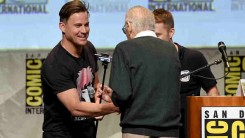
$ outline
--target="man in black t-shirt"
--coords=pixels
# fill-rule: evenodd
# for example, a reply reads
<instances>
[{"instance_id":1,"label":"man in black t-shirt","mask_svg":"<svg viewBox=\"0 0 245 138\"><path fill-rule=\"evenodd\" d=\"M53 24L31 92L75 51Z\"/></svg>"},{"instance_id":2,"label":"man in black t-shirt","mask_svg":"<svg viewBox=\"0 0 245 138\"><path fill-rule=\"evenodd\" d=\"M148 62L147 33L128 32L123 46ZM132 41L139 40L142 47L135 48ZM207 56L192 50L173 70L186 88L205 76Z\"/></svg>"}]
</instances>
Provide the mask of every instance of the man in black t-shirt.
<instances>
[{"instance_id":1,"label":"man in black t-shirt","mask_svg":"<svg viewBox=\"0 0 245 138\"><path fill-rule=\"evenodd\" d=\"M197 51L198 50L189 49L179 45L178 43L174 43L172 39L175 31L174 26L174 20L172 15L170 12L163 9L156 9L152 12L155 16L156 23L156 27L155 31L157 36L163 40L173 43L177 50L179 55L179 59L181 63L181 74L186 74L190 72L205 66L208 64L207 61L201 52ZM187 98L187 96L200 96L200 89L203 88L206 92L208 96L215 96L219 95L219 92L216 86L217 83L209 67L205 69L192 75L190 75L180 79L181 83L181 87L180 91L181 97L181 116L182 114L181 123L183 124L180 128L180 135L179 133L180 138L187 138L186 114ZM207 79L199 77L197 76L203 76L209 78L214 78L212 79Z\"/></svg>"},{"instance_id":2,"label":"man in black t-shirt","mask_svg":"<svg viewBox=\"0 0 245 138\"><path fill-rule=\"evenodd\" d=\"M118 108L111 103L100 104L99 94L95 94L96 88L100 90L99 84L97 60L95 57L96 51L92 43L87 40L90 31L88 18L89 14L87 7L82 1L70 1L63 6L59 12L60 18L59 26L62 33L62 40L54 47L45 60L42 69L41 77L42 78L44 109L43 138L95 138L95 130L96 130L93 118L101 119L101 116L118 111Z\"/></svg>"}]
</instances>

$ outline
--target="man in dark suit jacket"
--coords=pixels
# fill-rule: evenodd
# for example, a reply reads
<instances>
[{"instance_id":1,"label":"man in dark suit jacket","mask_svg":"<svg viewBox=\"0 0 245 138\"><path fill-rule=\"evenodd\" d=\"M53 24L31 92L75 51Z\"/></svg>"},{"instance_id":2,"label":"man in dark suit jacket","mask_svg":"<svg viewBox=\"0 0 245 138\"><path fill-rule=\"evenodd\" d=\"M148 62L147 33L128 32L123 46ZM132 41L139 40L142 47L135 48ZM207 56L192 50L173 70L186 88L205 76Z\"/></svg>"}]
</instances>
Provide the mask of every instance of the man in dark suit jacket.
<instances>
[{"instance_id":1,"label":"man in dark suit jacket","mask_svg":"<svg viewBox=\"0 0 245 138\"><path fill-rule=\"evenodd\" d=\"M109 85L113 91L111 97L113 103L120 108L121 114L121 120L120 125L122 129L123 138L159 137L163 138L167 137L172 138L178 137L178 130L180 118L180 97L179 93L180 87L180 64L175 47L170 43L157 38L154 32L155 24L154 16L150 10L140 6L135 6L128 10L126 14L125 23L123 30L128 39L118 44L115 49L113 56L111 71Z\"/></svg>"}]
</instances>

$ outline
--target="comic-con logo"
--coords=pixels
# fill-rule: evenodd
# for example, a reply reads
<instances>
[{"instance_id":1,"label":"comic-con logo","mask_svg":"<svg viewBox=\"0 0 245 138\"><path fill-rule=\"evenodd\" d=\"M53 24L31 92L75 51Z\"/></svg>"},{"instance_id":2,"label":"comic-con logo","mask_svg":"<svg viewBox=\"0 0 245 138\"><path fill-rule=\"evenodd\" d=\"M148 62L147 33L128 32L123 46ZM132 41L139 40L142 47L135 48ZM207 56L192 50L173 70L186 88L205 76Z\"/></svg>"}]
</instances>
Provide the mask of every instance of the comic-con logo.
<instances>
[{"instance_id":1,"label":"comic-con logo","mask_svg":"<svg viewBox=\"0 0 245 138\"><path fill-rule=\"evenodd\" d=\"M149 0L148 7L151 11L152 10L159 8L162 8L169 11L174 12L174 11L177 12L177 11L182 12L199 12L214 11L213 6L213 0Z\"/></svg>"},{"instance_id":2,"label":"comic-con logo","mask_svg":"<svg viewBox=\"0 0 245 138\"><path fill-rule=\"evenodd\" d=\"M230 55L232 56L228 56L228 61L230 65L230 71L228 71L227 67L224 67L224 73L228 75L225 76L224 81L224 85L225 95L228 96L234 96L236 95L239 82L239 80L244 78L245 70L245 56L236 56ZM228 72L230 74L227 74Z\"/></svg>"},{"instance_id":3,"label":"comic-con logo","mask_svg":"<svg viewBox=\"0 0 245 138\"><path fill-rule=\"evenodd\" d=\"M46 10L46 6L48 2L48 0L15 0L0 0L0 14L41 14L39 13L45 14L49 12Z\"/></svg>"},{"instance_id":4,"label":"comic-con logo","mask_svg":"<svg viewBox=\"0 0 245 138\"><path fill-rule=\"evenodd\" d=\"M241 106L236 107L232 107L230 106L228 107L202 107L201 110L202 115L201 116L201 123L202 121L201 130L201 138L244 138L245 136L245 108Z\"/></svg>"},{"instance_id":5,"label":"comic-con logo","mask_svg":"<svg viewBox=\"0 0 245 138\"><path fill-rule=\"evenodd\" d=\"M41 54L39 53L27 53L26 56L26 100L25 98L26 106L26 114L43 114L43 101L42 97L43 93L41 79L41 68L45 59L46 58L41 57Z\"/></svg>"}]
</instances>

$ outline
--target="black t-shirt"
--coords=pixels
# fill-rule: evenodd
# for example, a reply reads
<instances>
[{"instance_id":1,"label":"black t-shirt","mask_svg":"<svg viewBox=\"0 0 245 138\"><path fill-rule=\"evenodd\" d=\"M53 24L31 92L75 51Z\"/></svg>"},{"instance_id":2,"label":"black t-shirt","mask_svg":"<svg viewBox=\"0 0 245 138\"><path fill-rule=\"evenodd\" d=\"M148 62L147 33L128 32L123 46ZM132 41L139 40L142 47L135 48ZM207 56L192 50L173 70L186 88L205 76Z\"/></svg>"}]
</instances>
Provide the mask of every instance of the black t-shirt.
<instances>
[{"instance_id":1,"label":"black t-shirt","mask_svg":"<svg viewBox=\"0 0 245 138\"><path fill-rule=\"evenodd\" d=\"M187 76L183 78L181 78L181 87L180 91L182 103L182 107L185 107L186 105L186 96L200 96L200 89L202 88L206 91L207 91L218 83L217 82L215 79L207 79L196 76L196 75L203 76L209 78L214 78L214 76L211 71L209 67L205 69L195 73L192 75ZM209 64L208 63L206 59L201 52L197 51L198 50L189 49L179 45L180 44L175 43L178 47L179 58L181 63L181 74L185 74L193 71L200 68L205 66Z\"/></svg>"},{"instance_id":2,"label":"black t-shirt","mask_svg":"<svg viewBox=\"0 0 245 138\"><path fill-rule=\"evenodd\" d=\"M54 47L45 60L42 69L42 82L43 90L44 112L44 116L43 131L51 133L52 132L57 132L60 136L64 132L68 134L67 137L70 135L77 136L78 134L82 136L83 132L88 131L86 129L94 126L93 120L80 117L72 117L70 113L62 103L57 99L57 94L72 88L76 88L78 90L81 100L85 102L91 102L88 93L94 90L93 88L94 74L98 71L97 58L93 55L97 52L91 42L88 42L86 46L83 48L80 59L73 56L62 47L60 43L59 43Z\"/></svg>"}]
</instances>

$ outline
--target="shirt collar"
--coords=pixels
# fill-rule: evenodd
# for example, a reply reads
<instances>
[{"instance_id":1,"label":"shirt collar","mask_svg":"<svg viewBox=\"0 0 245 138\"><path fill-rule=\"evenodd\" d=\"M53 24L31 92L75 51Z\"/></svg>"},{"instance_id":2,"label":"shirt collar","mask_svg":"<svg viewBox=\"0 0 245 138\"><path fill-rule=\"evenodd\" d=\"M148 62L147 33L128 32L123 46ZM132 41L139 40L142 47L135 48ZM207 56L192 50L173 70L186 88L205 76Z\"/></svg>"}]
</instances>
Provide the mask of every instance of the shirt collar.
<instances>
[{"instance_id":1,"label":"shirt collar","mask_svg":"<svg viewBox=\"0 0 245 138\"><path fill-rule=\"evenodd\" d=\"M155 33L156 32L154 32L150 30L146 30L148 31L143 31L137 34L134 38L143 37L144 36L148 36L157 37Z\"/></svg>"}]
</instances>

